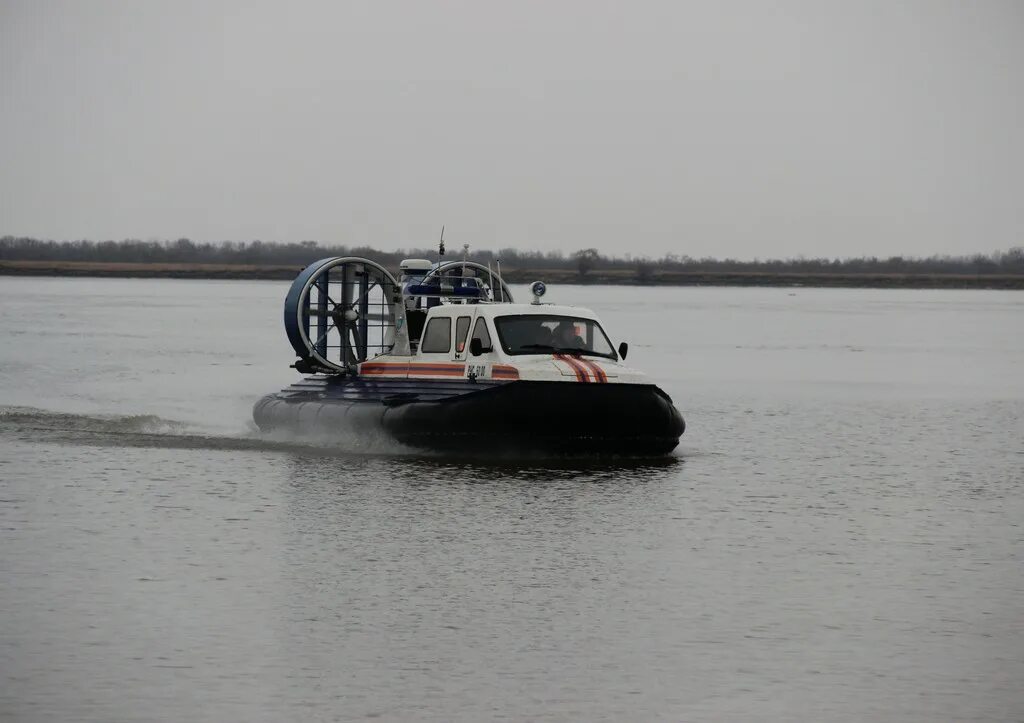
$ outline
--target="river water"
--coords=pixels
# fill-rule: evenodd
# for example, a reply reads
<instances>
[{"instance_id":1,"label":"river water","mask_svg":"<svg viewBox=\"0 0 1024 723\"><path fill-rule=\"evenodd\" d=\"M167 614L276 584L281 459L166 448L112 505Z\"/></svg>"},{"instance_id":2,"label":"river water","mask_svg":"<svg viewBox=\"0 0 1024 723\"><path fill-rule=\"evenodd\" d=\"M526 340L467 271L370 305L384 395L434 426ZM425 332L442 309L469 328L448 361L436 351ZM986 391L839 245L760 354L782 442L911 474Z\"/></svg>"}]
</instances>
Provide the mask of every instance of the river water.
<instances>
[{"instance_id":1,"label":"river water","mask_svg":"<svg viewBox=\"0 0 1024 723\"><path fill-rule=\"evenodd\" d=\"M595 308L615 342L630 341L630 360L670 393L689 424L678 451L664 460L468 459L426 455L357 437L328 446L260 437L249 422L252 402L296 378L279 317L287 283L0 278L0 717L20 721L541 720L1022 720L1024 710L1024 293L981 291L552 287L548 299Z\"/></svg>"}]
</instances>

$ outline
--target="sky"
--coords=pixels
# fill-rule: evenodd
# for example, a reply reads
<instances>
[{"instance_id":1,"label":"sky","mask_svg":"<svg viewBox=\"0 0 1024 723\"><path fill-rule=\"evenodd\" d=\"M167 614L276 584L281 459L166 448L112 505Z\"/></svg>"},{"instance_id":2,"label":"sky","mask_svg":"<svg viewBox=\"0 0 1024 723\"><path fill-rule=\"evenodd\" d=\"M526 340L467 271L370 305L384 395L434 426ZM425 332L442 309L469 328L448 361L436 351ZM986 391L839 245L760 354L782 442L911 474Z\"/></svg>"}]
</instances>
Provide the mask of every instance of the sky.
<instances>
[{"instance_id":1,"label":"sky","mask_svg":"<svg viewBox=\"0 0 1024 723\"><path fill-rule=\"evenodd\" d=\"M1024 244L1024 3L1019 0L708 1L484 0L274 2L221 0L0 0L0 234L58 239L309 240L392 249L433 245L443 223L449 245L571 251L589 246L615 255L749 257L981 254Z\"/></svg>"}]
</instances>

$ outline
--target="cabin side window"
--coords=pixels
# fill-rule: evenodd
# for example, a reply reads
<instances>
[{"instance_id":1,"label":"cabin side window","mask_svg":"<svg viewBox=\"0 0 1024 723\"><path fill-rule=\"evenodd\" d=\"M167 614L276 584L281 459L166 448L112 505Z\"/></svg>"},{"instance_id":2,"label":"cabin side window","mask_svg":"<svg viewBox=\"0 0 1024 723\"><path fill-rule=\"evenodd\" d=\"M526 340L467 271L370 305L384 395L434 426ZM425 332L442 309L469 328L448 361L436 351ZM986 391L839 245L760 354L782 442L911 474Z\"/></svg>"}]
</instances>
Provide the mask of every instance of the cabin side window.
<instances>
[{"instance_id":1,"label":"cabin side window","mask_svg":"<svg viewBox=\"0 0 1024 723\"><path fill-rule=\"evenodd\" d=\"M472 338L480 340L482 349L486 350L492 348L491 340L486 321L483 317L479 317L475 325Z\"/></svg>"},{"instance_id":2,"label":"cabin side window","mask_svg":"<svg viewBox=\"0 0 1024 723\"><path fill-rule=\"evenodd\" d=\"M469 316L461 316L457 318L456 327L456 331L455 340L456 352L461 354L465 351L466 340L469 330L471 319Z\"/></svg>"},{"instance_id":3,"label":"cabin side window","mask_svg":"<svg viewBox=\"0 0 1024 723\"><path fill-rule=\"evenodd\" d=\"M438 317L430 320L427 325L420 344L420 351L423 353L446 353L450 351L451 345L451 319L446 317Z\"/></svg>"}]
</instances>

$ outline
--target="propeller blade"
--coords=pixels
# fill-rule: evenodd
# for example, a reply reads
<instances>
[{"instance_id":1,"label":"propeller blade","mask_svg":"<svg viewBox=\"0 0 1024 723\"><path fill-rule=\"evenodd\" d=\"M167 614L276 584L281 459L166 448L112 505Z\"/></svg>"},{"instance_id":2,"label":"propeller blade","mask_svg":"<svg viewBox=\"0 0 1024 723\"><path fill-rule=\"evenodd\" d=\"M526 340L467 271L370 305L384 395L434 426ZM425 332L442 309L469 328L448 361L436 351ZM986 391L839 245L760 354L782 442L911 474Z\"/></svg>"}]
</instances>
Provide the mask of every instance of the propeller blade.
<instances>
[{"instance_id":1,"label":"propeller blade","mask_svg":"<svg viewBox=\"0 0 1024 723\"><path fill-rule=\"evenodd\" d=\"M369 294L378 284L378 282L375 282L369 286L364 294L359 298L354 301L348 308L354 308L358 304L364 300Z\"/></svg>"},{"instance_id":2,"label":"propeller blade","mask_svg":"<svg viewBox=\"0 0 1024 723\"><path fill-rule=\"evenodd\" d=\"M354 343L354 355L358 361L365 361L365 354L362 354L363 345L361 336L357 325L353 324L351 327L351 332Z\"/></svg>"},{"instance_id":3,"label":"propeller blade","mask_svg":"<svg viewBox=\"0 0 1024 723\"><path fill-rule=\"evenodd\" d=\"M333 321L316 341L312 346L317 347L320 343L320 342L324 340L332 328L336 326Z\"/></svg>"}]
</instances>

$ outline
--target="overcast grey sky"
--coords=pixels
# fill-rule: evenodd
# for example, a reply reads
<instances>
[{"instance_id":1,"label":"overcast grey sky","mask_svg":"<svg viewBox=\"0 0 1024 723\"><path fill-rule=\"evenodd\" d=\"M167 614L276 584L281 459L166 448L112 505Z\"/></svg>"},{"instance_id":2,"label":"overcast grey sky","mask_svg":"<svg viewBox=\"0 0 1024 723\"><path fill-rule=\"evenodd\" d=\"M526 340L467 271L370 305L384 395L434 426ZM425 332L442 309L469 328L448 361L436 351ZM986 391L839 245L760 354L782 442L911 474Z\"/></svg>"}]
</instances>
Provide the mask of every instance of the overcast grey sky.
<instances>
[{"instance_id":1,"label":"overcast grey sky","mask_svg":"<svg viewBox=\"0 0 1024 723\"><path fill-rule=\"evenodd\" d=\"M572 250L589 245L613 253L754 256L969 253L1024 245L1024 2L988 0L724 2L467 1L342 2L0 0L0 233L55 238L309 239L392 248L433 243L443 222L451 244Z\"/></svg>"}]
</instances>

